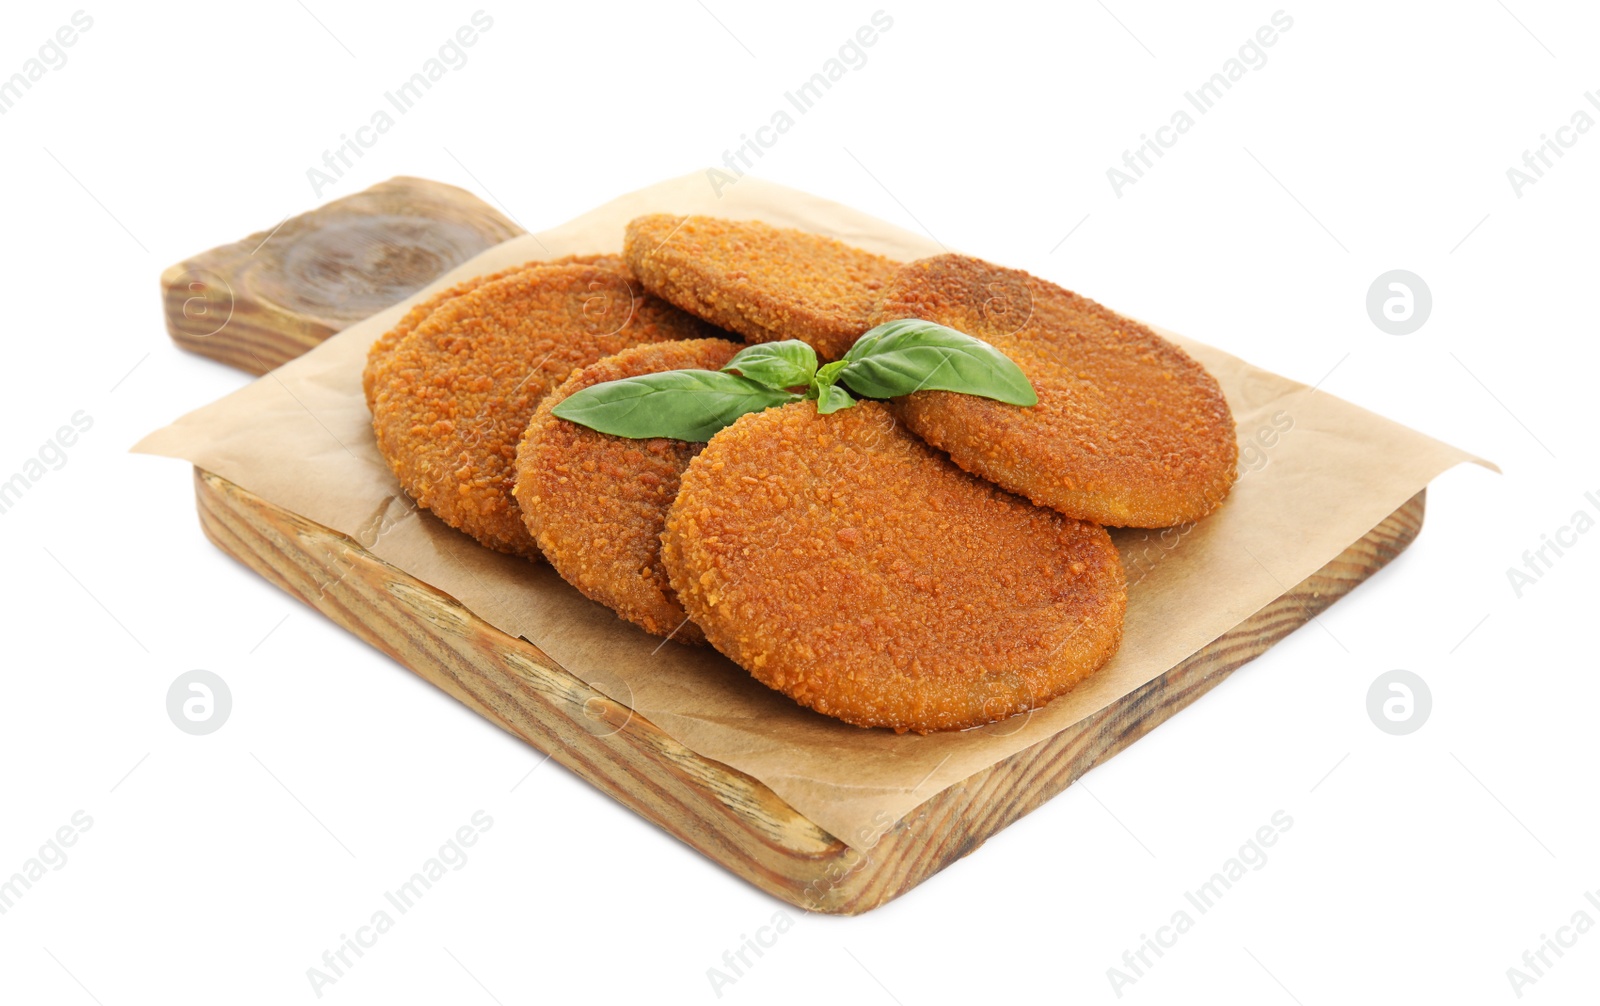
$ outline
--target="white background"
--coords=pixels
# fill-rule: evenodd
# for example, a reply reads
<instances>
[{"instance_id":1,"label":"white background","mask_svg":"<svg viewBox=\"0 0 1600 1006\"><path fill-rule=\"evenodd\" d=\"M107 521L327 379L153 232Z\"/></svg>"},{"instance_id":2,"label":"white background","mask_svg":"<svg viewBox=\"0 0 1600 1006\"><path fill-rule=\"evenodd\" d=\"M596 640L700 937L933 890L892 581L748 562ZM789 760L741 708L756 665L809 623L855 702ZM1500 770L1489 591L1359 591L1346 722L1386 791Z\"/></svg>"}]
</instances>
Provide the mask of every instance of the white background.
<instances>
[{"instance_id":1,"label":"white background","mask_svg":"<svg viewBox=\"0 0 1600 1006\"><path fill-rule=\"evenodd\" d=\"M629 10L588 4L486 7L494 28L344 178L317 198L305 174L471 16L477 4L262 2L87 7L94 26L0 120L5 344L0 480L22 467L78 409L94 426L0 521L7 607L0 749L0 876L16 870L79 809L93 819L67 858L0 918L0 1002L315 1002L306 973L479 808L494 818L468 861L322 995L329 1002L717 1002L706 971L782 909L794 924L720 999L731 1002L964 1003L1023 993L1047 1002L1117 1002L1107 973L1279 809L1295 823L1253 871L1121 997L1146 1003L1515 1002L1507 970L1572 917L1600 884L1594 625L1600 534L1587 534L1518 598L1505 573L1600 494L1594 432L1597 129L1518 196L1505 173L1600 90L1593 6L1534 0L1303 5L1267 56L1138 183L1116 196L1105 173L1279 9L1273 3L885 6L894 27L760 162L756 173L933 234L946 245L1027 269L1497 461L1505 475L1464 466L1433 483L1422 537L1393 565L1131 749L903 899L858 919L806 916L756 891L469 712L216 551L198 532L187 465L125 453L140 435L247 382L247 376L171 347L163 328L156 277L166 265L399 173L464 185L537 231L645 184L717 163L864 24L883 0L772 5L667 0ZM209 737L180 733L164 711L168 684L193 667L220 673L233 689L232 719ZM1433 691L1432 718L1409 737L1380 733L1364 709L1372 679L1396 667L1420 673ZM1386 336L1367 317L1367 286L1394 267L1416 271L1432 289L1433 315L1415 335ZM1588 932L1521 995L1530 1002L1575 1003L1600 984L1600 934ZM0 77L16 72L77 8L33 2L0 14Z\"/></svg>"}]
</instances>

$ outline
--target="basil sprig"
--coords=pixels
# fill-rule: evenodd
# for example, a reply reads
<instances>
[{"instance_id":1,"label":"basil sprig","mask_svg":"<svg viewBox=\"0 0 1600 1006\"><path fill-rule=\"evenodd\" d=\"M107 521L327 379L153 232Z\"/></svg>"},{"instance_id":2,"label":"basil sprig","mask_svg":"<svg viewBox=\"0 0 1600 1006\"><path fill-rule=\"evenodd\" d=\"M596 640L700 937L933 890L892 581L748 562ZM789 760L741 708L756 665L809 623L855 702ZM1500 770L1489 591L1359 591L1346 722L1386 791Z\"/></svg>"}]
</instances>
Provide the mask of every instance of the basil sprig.
<instances>
[{"instance_id":1,"label":"basil sprig","mask_svg":"<svg viewBox=\"0 0 1600 1006\"><path fill-rule=\"evenodd\" d=\"M703 442L742 415L809 398L816 401L818 414L826 415L855 405L851 392L866 398L893 398L928 389L976 395L1023 407L1038 404L1032 384L1016 364L992 345L945 326L923 320L909 319L884 323L862 335L842 360L819 367L812 347L797 340L762 343L741 350L719 371L689 370L666 371L597 384L574 393L553 408L554 415L609 434L632 438L664 437Z\"/></svg>"}]
</instances>

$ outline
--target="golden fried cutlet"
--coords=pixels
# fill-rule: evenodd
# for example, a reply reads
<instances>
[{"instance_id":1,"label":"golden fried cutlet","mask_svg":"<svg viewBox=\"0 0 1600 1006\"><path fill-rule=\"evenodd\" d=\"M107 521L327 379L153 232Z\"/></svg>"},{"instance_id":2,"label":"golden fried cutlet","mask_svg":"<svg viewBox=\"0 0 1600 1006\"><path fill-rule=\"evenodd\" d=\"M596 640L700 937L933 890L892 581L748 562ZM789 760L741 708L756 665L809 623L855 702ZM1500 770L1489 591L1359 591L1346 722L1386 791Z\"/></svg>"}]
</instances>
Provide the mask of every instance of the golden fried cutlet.
<instances>
[{"instance_id":1,"label":"golden fried cutlet","mask_svg":"<svg viewBox=\"0 0 1600 1006\"><path fill-rule=\"evenodd\" d=\"M734 221L711 217L656 214L633 219L626 228L624 258L648 291L689 312L756 342L798 339L810 344L825 361L840 358L869 326L868 318L884 284L892 277L900 263L816 234L749 221Z\"/></svg>"},{"instance_id":2,"label":"golden fried cutlet","mask_svg":"<svg viewBox=\"0 0 1600 1006\"><path fill-rule=\"evenodd\" d=\"M487 283L508 277L526 269L546 265L591 265L628 272L620 256L610 255L575 255L545 262L533 261L514 266L492 273L464 280L417 303L401 319L394 328L384 333L369 349L367 365L363 373L363 389L368 408L372 408L375 396L373 387L380 361L388 355L398 343L443 303L470 292Z\"/></svg>"},{"instance_id":3,"label":"golden fried cutlet","mask_svg":"<svg viewBox=\"0 0 1600 1006\"><path fill-rule=\"evenodd\" d=\"M539 401L575 370L634 345L716 335L713 328L638 290L621 272L594 266L566 265L528 268L445 302L399 342L380 364L375 379L374 428L379 448L408 494L447 523L470 534L490 548L531 557L539 555L512 497L516 447Z\"/></svg>"},{"instance_id":4,"label":"golden fried cutlet","mask_svg":"<svg viewBox=\"0 0 1600 1006\"><path fill-rule=\"evenodd\" d=\"M1185 352L1145 327L1074 293L1025 273L964 256L943 255L906 264L887 287L873 321L919 318L947 325L995 345L1019 365L1038 393L1039 405L1022 408L975 396L939 391L919 392L893 402L893 408L911 429L944 451L963 468L1064 514L1112 526L1163 527L1200 519L1225 499L1236 476L1237 445L1234 419L1215 379Z\"/></svg>"},{"instance_id":5,"label":"golden fried cutlet","mask_svg":"<svg viewBox=\"0 0 1600 1006\"><path fill-rule=\"evenodd\" d=\"M853 724L925 732L972 727L1041 706L1099 668L1120 644L1126 585L1119 557L1104 528L1035 506L965 472L896 422L889 407L871 400L825 417L806 401L743 416L714 436L685 472L663 536L662 560L683 606L711 644L765 683L813 709Z\"/></svg>"},{"instance_id":6,"label":"golden fried cutlet","mask_svg":"<svg viewBox=\"0 0 1600 1006\"><path fill-rule=\"evenodd\" d=\"M539 405L518 449L515 495L528 530L551 565L576 589L651 633L686 643L704 643L703 633L685 616L659 559L665 513L677 497L680 475L704 444L663 438L633 439L609 435L555 416L552 409L572 394L596 384L668 370L689 369L719 370L742 346L717 337L637 346L576 371Z\"/></svg>"}]
</instances>

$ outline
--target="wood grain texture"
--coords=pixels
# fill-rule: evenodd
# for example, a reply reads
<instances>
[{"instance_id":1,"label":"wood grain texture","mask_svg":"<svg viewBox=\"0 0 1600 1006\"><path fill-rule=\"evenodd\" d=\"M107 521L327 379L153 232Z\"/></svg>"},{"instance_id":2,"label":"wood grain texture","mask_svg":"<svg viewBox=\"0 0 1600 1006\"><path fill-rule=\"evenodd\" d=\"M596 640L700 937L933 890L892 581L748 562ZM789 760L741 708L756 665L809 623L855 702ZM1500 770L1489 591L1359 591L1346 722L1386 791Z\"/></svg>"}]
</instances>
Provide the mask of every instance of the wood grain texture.
<instances>
[{"instance_id":1,"label":"wood grain texture","mask_svg":"<svg viewBox=\"0 0 1600 1006\"><path fill-rule=\"evenodd\" d=\"M308 351L332 334L399 301L478 253L525 231L466 190L424 179L399 177L280 223L277 227L194 256L163 271L161 283L168 332L179 346L258 375Z\"/></svg>"},{"instance_id":2,"label":"wood grain texture","mask_svg":"<svg viewBox=\"0 0 1600 1006\"><path fill-rule=\"evenodd\" d=\"M195 484L202 527L217 546L497 725L530 743L650 821L758 887L805 910L844 914L862 913L905 893L1061 791L1092 767L1122 750L1343 596L1406 548L1421 528L1426 492L1419 493L1316 573L1164 675L1069 729L937 793L858 852L803 817L761 783L720 763L700 757L630 710L593 690L529 643L496 630L444 594L364 551L355 541L280 508L215 475L196 469Z\"/></svg>"}]
</instances>

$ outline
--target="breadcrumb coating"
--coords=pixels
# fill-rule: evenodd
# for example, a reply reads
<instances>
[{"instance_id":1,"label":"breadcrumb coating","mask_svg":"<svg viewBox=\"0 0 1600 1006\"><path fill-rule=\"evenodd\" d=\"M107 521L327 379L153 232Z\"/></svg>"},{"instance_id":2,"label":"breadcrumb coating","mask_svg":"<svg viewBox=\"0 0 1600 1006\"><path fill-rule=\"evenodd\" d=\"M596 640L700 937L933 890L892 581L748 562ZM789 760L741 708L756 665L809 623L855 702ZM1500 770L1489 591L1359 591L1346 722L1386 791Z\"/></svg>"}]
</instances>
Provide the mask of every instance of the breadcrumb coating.
<instances>
[{"instance_id":1,"label":"breadcrumb coating","mask_svg":"<svg viewBox=\"0 0 1600 1006\"><path fill-rule=\"evenodd\" d=\"M747 415L718 433L690 463L666 522L662 558L680 602L712 644L764 683L817 711L853 724L925 732L973 727L1041 706L1101 667L1119 645L1126 595L1121 562L1105 529L1031 504L961 470L897 423L889 407L870 400L826 417L809 401Z\"/></svg>"},{"instance_id":2,"label":"breadcrumb coating","mask_svg":"<svg viewBox=\"0 0 1600 1006\"><path fill-rule=\"evenodd\" d=\"M495 272L464 280L414 305L393 328L378 338L369 349L367 364L363 372L363 391L370 412L375 399L374 384L379 363L389 354L398 343L443 303L470 292L487 283L508 277L529 268L545 265L592 265L627 272L626 266L618 255L575 255L548 261L532 261Z\"/></svg>"},{"instance_id":3,"label":"breadcrumb coating","mask_svg":"<svg viewBox=\"0 0 1600 1006\"><path fill-rule=\"evenodd\" d=\"M869 317L883 287L893 276L900 263L823 236L753 221L733 221L715 217L656 214L633 219L626 228L624 258L648 291L703 319L757 342L798 339L810 344L825 361L839 358L869 326Z\"/></svg>"},{"instance_id":4,"label":"breadcrumb coating","mask_svg":"<svg viewBox=\"0 0 1600 1006\"><path fill-rule=\"evenodd\" d=\"M930 390L895 400L894 408L906 424L966 469L1066 515L1113 526L1164 527L1196 520L1215 510L1228 494L1236 475L1237 441L1233 416L1216 380L1184 351L1138 323L1122 317L1095 302L1025 273L964 256L944 255L908 263L887 287L873 321L922 317L992 343L1013 359L1035 385L1040 404L1025 409L970 395Z\"/></svg>"},{"instance_id":5,"label":"breadcrumb coating","mask_svg":"<svg viewBox=\"0 0 1600 1006\"><path fill-rule=\"evenodd\" d=\"M516 447L538 402L576 369L635 345L716 335L714 329L639 290L623 273L594 266L538 266L489 283L444 303L396 345L378 368L373 413L377 445L407 493L446 522L499 551L536 558L539 553L522 520L513 496Z\"/></svg>"},{"instance_id":6,"label":"breadcrumb coating","mask_svg":"<svg viewBox=\"0 0 1600 1006\"><path fill-rule=\"evenodd\" d=\"M742 346L724 339L698 339L633 347L575 372L539 405L518 449L515 493L526 527L549 562L574 588L651 633L686 643L702 644L705 638L680 606L659 558L666 512L677 496L681 474L704 445L666 438L634 439L609 435L555 416L552 409L570 395L595 384L663 371L682 369L719 370Z\"/></svg>"}]
</instances>

